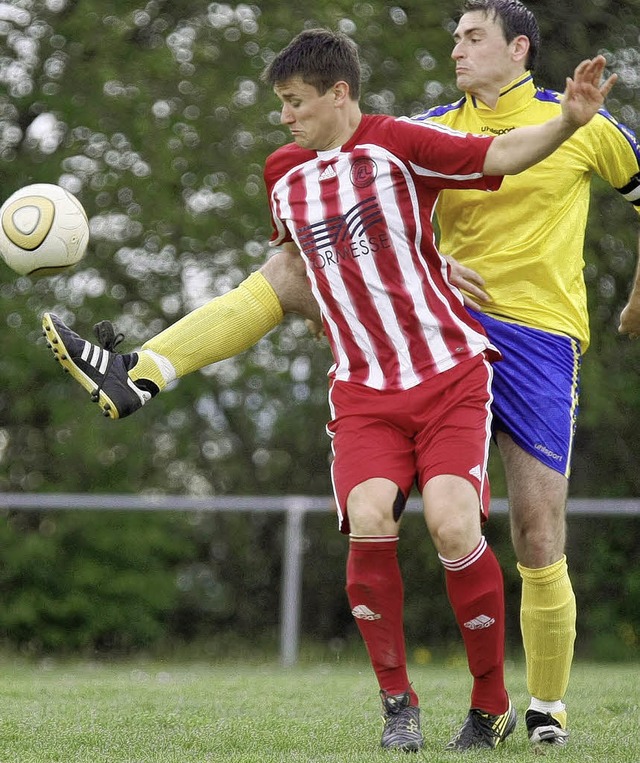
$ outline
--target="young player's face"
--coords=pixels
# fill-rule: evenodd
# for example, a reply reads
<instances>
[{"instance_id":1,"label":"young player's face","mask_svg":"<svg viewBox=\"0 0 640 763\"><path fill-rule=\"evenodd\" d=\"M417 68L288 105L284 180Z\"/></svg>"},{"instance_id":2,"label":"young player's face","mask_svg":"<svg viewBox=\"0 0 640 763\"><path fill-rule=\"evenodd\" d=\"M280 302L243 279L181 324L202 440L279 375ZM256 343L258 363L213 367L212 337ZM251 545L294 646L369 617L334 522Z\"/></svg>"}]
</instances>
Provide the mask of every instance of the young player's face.
<instances>
[{"instance_id":1,"label":"young player's face","mask_svg":"<svg viewBox=\"0 0 640 763\"><path fill-rule=\"evenodd\" d=\"M521 58L514 59L514 52L517 46L522 44L522 38L515 38L511 43L507 43L499 20L487 16L481 11L472 11L462 16L453 34L455 44L451 56L455 62L456 82L459 89L474 95L482 96L489 90L498 90L511 81L525 69Z\"/></svg>"},{"instance_id":2,"label":"young player's face","mask_svg":"<svg viewBox=\"0 0 640 763\"><path fill-rule=\"evenodd\" d=\"M293 140L301 147L313 150L327 150L342 145L342 140L334 90L330 89L321 96L313 86L296 77L284 83L279 83L274 87L274 91L282 103L281 116L281 123L289 128Z\"/></svg>"}]
</instances>

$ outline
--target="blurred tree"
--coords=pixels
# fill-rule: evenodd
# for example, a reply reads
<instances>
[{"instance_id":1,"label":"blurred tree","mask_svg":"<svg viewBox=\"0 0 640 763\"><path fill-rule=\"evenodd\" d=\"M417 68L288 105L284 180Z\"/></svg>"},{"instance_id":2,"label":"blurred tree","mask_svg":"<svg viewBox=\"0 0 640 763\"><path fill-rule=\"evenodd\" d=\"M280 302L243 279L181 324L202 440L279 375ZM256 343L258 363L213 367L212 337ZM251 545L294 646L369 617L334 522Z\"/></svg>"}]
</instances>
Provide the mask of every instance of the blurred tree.
<instances>
[{"instance_id":1,"label":"blurred tree","mask_svg":"<svg viewBox=\"0 0 640 763\"><path fill-rule=\"evenodd\" d=\"M83 263L67 275L37 280L15 277L5 267L0 288L0 317L4 351L0 363L0 456L2 489L134 490L149 489L195 493L296 491L322 493L328 490L325 389L323 378L330 361L327 349L311 340L300 320L291 319L248 353L185 379L133 418L115 425L101 421L37 345L41 310L56 310L86 335L96 319L113 318L132 348L202 302L238 283L267 256L268 221L260 172L265 155L286 140L275 99L257 80L268 59L304 26L328 25L342 29L359 42L364 65L364 102L367 110L403 114L458 97L449 58L456 3L410 3L400 6L338 0L323 5L286 7L272 1L255 5L149 2L143 8L124 0L112 4L26 1L0 10L1 61L0 138L3 195L34 181L58 182L79 196L91 217L92 245ZM631 439L639 413L630 377L640 362L636 346L616 336L616 323L635 265L635 217L622 200L596 185L586 254L595 340L585 368L582 417L574 485L581 494L634 491L637 484L632 441L622 445L621 430ZM576 0L561 7L546 1L531 3L543 26L544 42L539 80L558 87L580 58L602 49L621 78L610 105L634 129L638 127L638 30L633 3ZM620 386L620 407L612 417L611 384ZM496 490L502 490L499 468L494 467ZM147 430L142 449L139 431Z\"/></svg>"},{"instance_id":2,"label":"blurred tree","mask_svg":"<svg viewBox=\"0 0 640 763\"><path fill-rule=\"evenodd\" d=\"M310 338L302 321L292 317L245 354L183 379L132 418L114 423L101 419L80 390L61 374L40 338L40 312L54 309L87 337L97 319L114 319L130 350L207 299L236 285L268 255L269 224L262 180L264 156L287 140L275 98L258 80L265 63L302 28L323 25L341 29L359 42L364 68L363 102L367 111L407 115L458 98L449 52L457 2L410 0L400 5L354 0L288 4L267 0L253 5L160 0L138 4L129 0L23 0L0 4L0 171L2 198L30 182L57 182L80 197L91 219L90 252L75 270L54 278L22 279L0 264L0 491L163 492L197 494L329 493L329 444L325 434L327 349ZM640 428L639 345L617 336L617 324L637 258L637 218L628 204L596 180L585 253L594 343L585 360L572 492L581 495L636 495L640 486L636 458ZM178 584L184 595L171 616L172 629L185 637L233 622L251 632L251 612L238 613L243 592L252 591L273 615L278 573L276 529L260 518L202 521L202 544L193 560L187 552ZM637 0L531 0L543 32L542 56L536 75L539 84L559 88L580 59L602 51L620 78L607 107L636 132L640 128L640 62ZM69 555L77 540L91 566L113 564L121 582L126 567L144 575L146 565L133 562L134 552L163 554L166 564L175 564L177 551L157 545L153 527L190 537L190 525L149 516L126 527L98 516L77 533L78 518L57 518L55 533L48 522L36 516L25 522L10 517L3 538L27 559L72 586L73 575L53 564L56 547ZM309 542L314 551L308 598L320 622L307 613L310 629L329 636L344 613L339 599L320 590L324 548L338 586L343 546L333 523L324 523ZM159 597L149 594L143 628L128 633L129 643L145 643L154 636L160 611L172 604L165 578L159 576ZM18 571L7 569L3 585L24 590L28 608L38 606ZM84 643L96 644L109 629L98 621L84 631ZM421 629L433 601L409 615L409 628ZM492 463L494 493L504 494L498 462ZM136 546L128 543L131 528L151 533ZM407 564L428 572L422 548ZM135 576L124 587L142 597L146 590ZM33 616L31 634L47 620ZM122 555L113 556L109 547L123 544ZM72 619L75 612L56 588ZM590 602L599 596L589 587Z\"/></svg>"}]
</instances>

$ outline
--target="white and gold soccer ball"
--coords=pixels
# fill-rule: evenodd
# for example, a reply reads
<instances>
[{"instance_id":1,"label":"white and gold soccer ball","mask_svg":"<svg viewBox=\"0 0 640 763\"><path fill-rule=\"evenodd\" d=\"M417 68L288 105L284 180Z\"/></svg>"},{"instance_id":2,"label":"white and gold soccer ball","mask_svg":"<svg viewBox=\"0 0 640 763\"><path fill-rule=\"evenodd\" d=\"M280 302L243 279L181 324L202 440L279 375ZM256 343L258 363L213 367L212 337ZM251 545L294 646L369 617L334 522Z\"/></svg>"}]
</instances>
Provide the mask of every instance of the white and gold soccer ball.
<instances>
[{"instance_id":1,"label":"white and gold soccer ball","mask_svg":"<svg viewBox=\"0 0 640 763\"><path fill-rule=\"evenodd\" d=\"M89 239L89 226L86 212L76 197L58 185L42 183L25 186L13 193L0 207L0 256L12 270L21 275L50 275L58 273L76 264L85 254Z\"/></svg>"}]
</instances>

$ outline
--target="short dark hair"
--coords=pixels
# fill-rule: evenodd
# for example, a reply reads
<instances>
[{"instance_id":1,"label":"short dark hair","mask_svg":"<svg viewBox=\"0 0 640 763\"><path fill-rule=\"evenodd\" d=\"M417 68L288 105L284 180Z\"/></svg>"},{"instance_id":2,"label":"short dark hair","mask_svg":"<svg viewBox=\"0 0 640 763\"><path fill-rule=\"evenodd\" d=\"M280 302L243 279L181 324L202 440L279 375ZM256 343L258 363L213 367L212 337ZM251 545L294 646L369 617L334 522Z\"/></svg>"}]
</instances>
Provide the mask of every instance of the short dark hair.
<instances>
[{"instance_id":1,"label":"short dark hair","mask_svg":"<svg viewBox=\"0 0 640 763\"><path fill-rule=\"evenodd\" d=\"M324 29L310 29L299 33L267 66L261 76L262 80L273 87L294 77L300 77L302 81L314 87L320 95L325 94L337 81L345 81L349 85L351 98L358 101L360 93L361 71L357 47L354 41L344 34Z\"/></svg>"},{"instance_id":2,"label":"short dark hair","mask_svg":"<svg viewBox=\"0 0 640 763\"><path fill-rule=\"evenodd\" d=\"M464 0L461 10L461 14L474 11L482 11L489 17L499 20L506 40L509 44L516 36L523 35L529 39L530 47L526 63L527 70L534 70L538 58L540 46L540 30L535 16L525 5L518 0Z\"/></svg>"}]
</instances>

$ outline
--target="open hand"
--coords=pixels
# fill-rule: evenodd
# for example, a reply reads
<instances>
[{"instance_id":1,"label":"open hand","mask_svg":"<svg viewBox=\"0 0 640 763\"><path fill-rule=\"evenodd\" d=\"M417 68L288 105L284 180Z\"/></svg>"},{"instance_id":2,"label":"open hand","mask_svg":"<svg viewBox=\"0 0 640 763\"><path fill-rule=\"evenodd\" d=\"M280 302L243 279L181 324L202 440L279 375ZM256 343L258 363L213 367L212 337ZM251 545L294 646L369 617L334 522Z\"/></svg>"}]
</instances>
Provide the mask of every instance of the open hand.
<instances>
[{"instance_id":1,"label":"open hand","mask_svg":"<svg viewBox=\"0 0 640 763\"><path fill-rule=\"evenodd\" d=\"M562 101L562 110L564 119L575 127L584 126L602 106L606 97L617 80L617 75L613 74L603 83L601 82L606 62L605 56L599 55L591 59L584 60L576 67L573 78L567 78L565 91Z\"/></svg>"}]
</instances>

